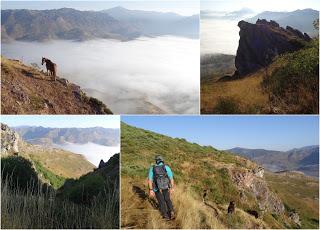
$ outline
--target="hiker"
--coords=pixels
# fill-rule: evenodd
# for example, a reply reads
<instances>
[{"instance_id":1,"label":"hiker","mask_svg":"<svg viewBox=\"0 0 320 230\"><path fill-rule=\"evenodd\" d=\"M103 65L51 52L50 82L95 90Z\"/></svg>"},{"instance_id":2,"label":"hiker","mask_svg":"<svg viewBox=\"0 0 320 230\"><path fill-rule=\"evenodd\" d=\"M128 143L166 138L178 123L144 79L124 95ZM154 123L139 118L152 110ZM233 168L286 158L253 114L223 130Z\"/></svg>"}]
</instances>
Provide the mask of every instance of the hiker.
<instances>
[{"instance_id":1,"label":"hiker","mask_svg":"<svg viewBox=\"0 0 320 230\"><path fill-rule=\"evenodd\" d=\"M148 176L149 194L151 198L155 196L158 202L160 209L162 217L167 220L175 219L174 212L172 202L170 198L170 194L174 192L174 185L173 174L169 166L165 164L163 158L159 155L155 157L155 165L150 167Z\"/></svg>"}]
</instances>

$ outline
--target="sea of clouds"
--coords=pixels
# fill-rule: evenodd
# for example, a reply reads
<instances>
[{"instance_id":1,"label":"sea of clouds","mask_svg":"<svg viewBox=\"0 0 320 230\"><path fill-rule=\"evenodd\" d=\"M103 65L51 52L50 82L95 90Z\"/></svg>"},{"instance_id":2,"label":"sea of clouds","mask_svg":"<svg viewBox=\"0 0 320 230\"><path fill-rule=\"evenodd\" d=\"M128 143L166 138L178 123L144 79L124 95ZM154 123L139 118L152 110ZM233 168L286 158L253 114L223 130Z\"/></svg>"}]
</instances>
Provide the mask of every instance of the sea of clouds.
<instances>
[{"instance_id":1,"label":"sea of clouds","mask_svg":"<svg viewBox=\"0 0 320 230\"><path fill-rule=\"evenodd\" d=\"M28 64L37 63L41 68L41 57L47 57L58 65L58 76L65 78L81 86L88 95L93 96L101 100L116 114L123 114L148 113L161 111L165 113L190 114L199 113L199 97L200 65L199 60L200 44L199 40L171 36L155 37L156 38L143 37L136 40L125 42L107 39L93 40L81 42L66 41L34 42L23 42L17 41L2 45L2 55L10 58L19 59Z\"/></svg>"}]
</instances>

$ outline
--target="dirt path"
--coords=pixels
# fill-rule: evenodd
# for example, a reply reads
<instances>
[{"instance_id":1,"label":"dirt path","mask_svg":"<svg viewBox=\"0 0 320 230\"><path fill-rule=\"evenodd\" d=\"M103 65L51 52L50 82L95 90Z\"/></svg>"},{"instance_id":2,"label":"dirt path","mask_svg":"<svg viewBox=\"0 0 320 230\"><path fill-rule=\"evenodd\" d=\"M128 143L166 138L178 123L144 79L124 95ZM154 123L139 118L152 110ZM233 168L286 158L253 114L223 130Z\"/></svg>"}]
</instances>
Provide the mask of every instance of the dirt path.
<instances>
[{"instance_id":1,"label":"dirt path","mask_svg":"<svg viewBox=\"0 0 320 230\"><path fill-rule=\"evenodd\" d=\"M175 229L180 227L177 221L173 220L167 221L163 219L158 208L157 200L149 197L146 191L148 191L147 186L142 184L126 183L124 184L122 181L122 194L125 194L125 199L122 198L122 215L121 224L122 228L129 228L127 229L136 228L147 228L170 229Z\"/></svg>"}]
</instances>

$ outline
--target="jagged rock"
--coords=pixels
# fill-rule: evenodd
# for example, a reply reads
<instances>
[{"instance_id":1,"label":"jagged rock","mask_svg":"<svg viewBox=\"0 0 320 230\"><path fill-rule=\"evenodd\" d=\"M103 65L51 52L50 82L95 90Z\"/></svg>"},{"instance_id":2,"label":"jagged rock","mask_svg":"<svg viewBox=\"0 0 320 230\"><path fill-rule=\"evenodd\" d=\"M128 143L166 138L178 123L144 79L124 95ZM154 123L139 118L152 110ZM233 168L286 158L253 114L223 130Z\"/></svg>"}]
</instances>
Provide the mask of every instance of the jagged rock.
<instances>
[{"instance_id":1,"label":"jagged rock","mask_svg":"<svg viewBox=\"0 0 320 230\"><path fill-rule=\"evenodd\" d=\"M259 168L255 168L253 171L254 175L258 177L263 178L264 176L264 168L262 167L257 167Z\"/></svg>"},{"instance_id":2,"label":"jagged rock","mask_svg":"<svg viewBox=\"0 0 320 230\"><path fill-rule=\"evenodd\" d=\"M273 192L269 190L267 183L262 179L264 170L260 166L258 169L245 171L231 170L231 178L240 191L246 190L250 193L254 195L257 200L260 210L267 210L273 213L280 214L284 213L284 206L280 198L277 197Z\"/></svg>"},{"instance_id":3,"label":"jagged rock","mask_svg":"<svg viewBox=\"0 0 320 230\"><path fill-rule=\"evenodd\" d=\"M57 78L57 82L58 81L64 85L64 86L68 86L69 85L69 81L67 79L63 78ZM80 87L79 88L80 90Z\"/></svg>"},{"instance_id":4,"label":"jagged rock","mask_svg":"<svg viewBox=\"0 0 320 230\"><path fill-rule=\"evenodd\" d=\"M292 220L299 228L301 227L301 223L300 219L299 214L293 211L294 212L290 212L289 215L290 220Z\"/></svg>"},{"instance_id":5,"label":"jagged rock","mask_svg":"<svg viewBox=\"0 0 320 230\"><path fill-rule=\"evenodd\" d=\"M17 132L16 132L12 130L5 124L1 123L1 155L13 154L15 155L19 152L18 143L20 138Z\"/></svg>"},{"instance_id":6,"label":"jagged rock","mask_svg":"<svg viewBox=\"0 0 320 230\"><path fill-rule=\"evenodd\" d=\"M255 25L241 20L237 25L241 28L239 33L240 37L239 44L235 61L236 71L233 77L241 77L254 72L261 68L269 65L275 57L283 53L295 51L303 47L305 43L311 40L307 34L303 34L298 30L288 27L285 29L280 27L278 23L272 20L269 22L264 19L258 19Z\"/></svg>"},{"instance_id":7,"label":"jagged rock","mask_svg":"<svg viewBox=\"0 0 320 230\"><path fill-rule=\"evenodd\" d=\"M98 168L102 168L106 166L106 162L102 161L104 160L102 158L99 164Z\"/></svg>"}]
</instances>

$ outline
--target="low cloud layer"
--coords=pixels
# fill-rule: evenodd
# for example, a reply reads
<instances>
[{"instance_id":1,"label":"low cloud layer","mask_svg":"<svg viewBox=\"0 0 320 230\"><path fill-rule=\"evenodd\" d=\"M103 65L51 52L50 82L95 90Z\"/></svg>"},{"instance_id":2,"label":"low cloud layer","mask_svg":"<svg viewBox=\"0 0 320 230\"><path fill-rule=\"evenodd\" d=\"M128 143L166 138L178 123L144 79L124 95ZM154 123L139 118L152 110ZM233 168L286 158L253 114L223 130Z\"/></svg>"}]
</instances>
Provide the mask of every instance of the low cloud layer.
<instances>
[{"instance_id":1,"label":"low cloud layer","mask_svg":"<svg viewBox=\"0 0 320 230\"><path fill-rule=\"evenodd\" d=\"M67 144L63 144L57 145L59 144L54 144L54 147L69 151L75 153L83 155L87 160L96 166L98 166L100 162L101 158L105 162L109 160L109 158L115 154L120 152L120 146L115 147L111 147L100 145L93 143L79 144L69 143L65 143Z\"/></svg>"},{"instance_id":2,"label":"low cloud layer","mask_svg":"<svg viewBox=\"0 0 320 230\"><path fill-rule=\"evenodd\" d=\"M201 54L211 54L218 53L235 55L238 47L239 37L239 27L237 26L238 20L232 20L204 18L205 19L201 19Z\"/></svg>"},{"instance_id":3,"label":"low cloud layer","mask_svg":"<svg viewBox=\"0 0 320 230\"><path fill-rule=\"evenodd\" d=\"M174 37L159 37L155 38L141 38L133 41L125 42L110 40L93 40L84 42L56 41L47 43L27 42L14 42L10 44L2 44L2 54L10 58L21 59L26 63L36 62L40 67L41 56L45 56L58 64L58 76L66 78L79 85L90 95L101 99L115 113L160 113L198 113L199 103L199 82L200 78L199 55L199 40Z\"/></svg>"}]
</instances>

